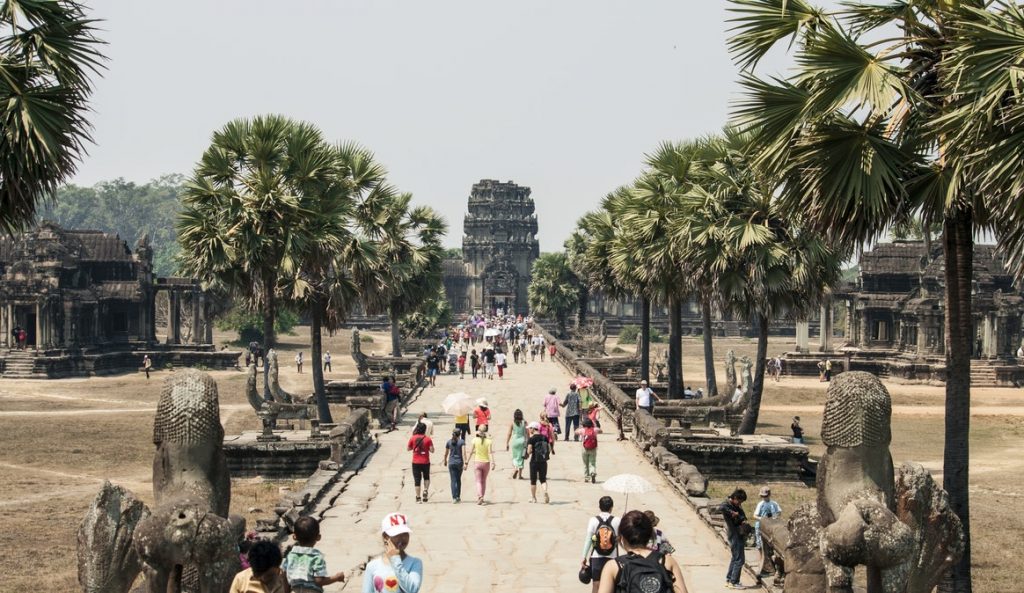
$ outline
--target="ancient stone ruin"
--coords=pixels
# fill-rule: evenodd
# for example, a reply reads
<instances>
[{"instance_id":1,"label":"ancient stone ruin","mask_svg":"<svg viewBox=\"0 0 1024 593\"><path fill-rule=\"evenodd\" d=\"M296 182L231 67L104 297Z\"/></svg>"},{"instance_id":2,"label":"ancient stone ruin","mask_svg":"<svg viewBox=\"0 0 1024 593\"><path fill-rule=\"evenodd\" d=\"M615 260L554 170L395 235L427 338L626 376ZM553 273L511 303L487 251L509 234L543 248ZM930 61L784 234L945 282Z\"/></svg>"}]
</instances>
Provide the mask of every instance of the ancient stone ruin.
<instances>
[{"instance_id":1,"label":"ancient stone ruin","mask_svg":"<svg viewBox=\"0 0 1024 593\"><path fill-rule=\"evenodd\" d=\"M963 552L963 532L958 518L949 507L947 496L921 465L905 464L895 471L889 450L891 402L887 389L873 374L853 371L838 375L829 386L822 427L822 439L828 448L820 462L816 479L817 501L803 505L787 521L762 521L762 535L786 592L815 593L852 593L855 567L866 566L868 593L927 593L935 587L943 572L955 563Z\"/></svg>"},{"instance_id":2,"label":"ancient stone ruin","mask_svg":"<svg viewBox=\"0 0 1024 593\"><path fill-rule=\"evenodd\" d=\"M237 363L238 352L215 352L212 343L211 301L198 283L190 279L156 277L153 270L153 250L145 237L136 244L134 253L118 235L88 230L67 230L46 221L33 230L11 237L0 237L0 369L3 377L40 378L95 374L114 371L135 370L141 367L144 355L149 355L155 368L204 365L210 368L231 368ZM23 343L14 338L13 331L20 328L26 335ZM158 337L158 328L166 331Z\"/></svg>"},{"instance_id":3,"label":"ancient stone ruin","mask_svg":"<svg viewBox=\"0 0 1024 593\"><path fill-rule=\"evenodd\" d=\"M105 483L88 511L78 531L79 582L86 593L128 593L140 572L144 574L149 593L226 591L240 566L236 547L244 532L245 522L241 517L229 516L230 479L223 451L224 434L219 415L219 404L216 383L207 374L194 370L182 370L166 379L157 408L154 424L153 492L156 506L149 510L128 490Z\"/></svg>"}]
</instances>

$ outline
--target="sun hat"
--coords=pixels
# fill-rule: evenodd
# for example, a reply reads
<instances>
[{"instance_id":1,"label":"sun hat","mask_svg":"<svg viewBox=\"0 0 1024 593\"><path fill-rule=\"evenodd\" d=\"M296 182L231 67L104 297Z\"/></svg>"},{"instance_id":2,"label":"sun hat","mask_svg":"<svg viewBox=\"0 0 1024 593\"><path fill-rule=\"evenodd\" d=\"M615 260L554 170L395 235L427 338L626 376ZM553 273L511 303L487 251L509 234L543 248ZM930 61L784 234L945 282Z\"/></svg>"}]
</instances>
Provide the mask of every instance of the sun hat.
<instances>
[{"instance_id":1,"label":"sun hat","mask_svg":"<svg viewBox=\"0 0 1024 593\"><path fill-rule=\"evenodd\" d=\"M761 487L760 490L759 494L761 497L770 496L771 492L770 488L766 487Z\"/></svg>"},{"instance_id":2,"label":"sun hat","mask_svg":"<svg viewBox=\"0 0 1024 593\"><path fill-rule=\"evenodd\" d=\"M488 403L486 399L484 398L479 398L476 403L479 405L484 407L488 407Z\"/></svg>"},{"instance_id":3,"label":"sun hat","mask_svg":"<svg viewBox=\"0 0 1024 593\"><path fill-rule=\"evenodd\" d=\"M648 383L648 381L646 380L641 380L640 383L642 385L647 385Z\"/></svg>"},{"instance_id":4,"label":"sun hat","mask_svg":"<svg viewBox=\"0 0 1024 593\"><path fill-rule=\"evenodd\" d=\"M532 430L539 430L540 428L540 423L535 421L528 424L528 428Z\"/></svg>"},{"instance_id":5,"label":"sun hat","mask_svg":"<svg viewBox=\"0 0 1024 593\"><path fill-rule=\"evenodd\" d=\"M555 387L551 387L549 390L549 394L555 394L557 393L557 389Z\"/></svg>"},{"instance_id":6,"label":"sun hat","mask_svg":"<svg viewBox=\"0 0 1024 593\"><path fill-rule=\"evenodd\" d=\"M382 519L381 524L381 532L391 537L406 533L411 533L407 516L404 514L395 512L389 514Z\"/></svg>"}]
</instances>

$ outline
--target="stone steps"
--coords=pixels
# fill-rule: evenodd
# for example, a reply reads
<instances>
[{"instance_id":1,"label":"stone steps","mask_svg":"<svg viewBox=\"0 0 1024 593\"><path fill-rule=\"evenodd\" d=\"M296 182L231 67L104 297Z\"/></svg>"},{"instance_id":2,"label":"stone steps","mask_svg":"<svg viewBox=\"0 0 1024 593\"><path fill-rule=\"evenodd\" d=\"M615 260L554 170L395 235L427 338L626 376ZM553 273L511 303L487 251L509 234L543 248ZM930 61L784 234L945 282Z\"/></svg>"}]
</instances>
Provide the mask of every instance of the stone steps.
<instances>
[{"instance_id":1,"label":"stone steps","mask_svg":"<svg viewBox=\"0 0 1024 593\"><path fill-rule=\"evenodd\" d=\"M24 379L39 378L44 376L35 372L35 356L31 352L14 350L5 355L2 378Z\"/></svg>"}]
</instances>

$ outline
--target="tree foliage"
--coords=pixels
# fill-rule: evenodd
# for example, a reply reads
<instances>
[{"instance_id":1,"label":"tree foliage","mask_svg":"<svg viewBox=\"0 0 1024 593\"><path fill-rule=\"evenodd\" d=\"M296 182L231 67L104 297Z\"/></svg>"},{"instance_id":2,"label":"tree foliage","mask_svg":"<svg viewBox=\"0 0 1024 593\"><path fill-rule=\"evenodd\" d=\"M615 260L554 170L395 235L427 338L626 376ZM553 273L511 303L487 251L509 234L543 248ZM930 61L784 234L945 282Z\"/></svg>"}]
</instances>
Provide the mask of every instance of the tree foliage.
<instances>
[{"instance_id":1,"label":"tree foliage","mask_svg":"<svg viewBox=\"0 0 1024 593\"><path fill-rule=\"evenodd\" d=\"M543 317L554 317L558 325L559 333L565 335L568 317L577 311L579 304L579 279L570 267L565 253L543 253L534 261L531 273L531 281L528 287L528 301L531 312L535 315Z\"/></svg>"},{"instance_id":2,"label":"tree foliage","mask_svg":"<svg viewBox=\"0 0 1024 593\"><path fill-rule=\"evenodd\" d=\"M100 71L104 58L100 51L101 42L95 36L97 21L88 18L82 4L69 0L5 0L0 8L0 115L3 133L0 137L0 230L12 234L32 222L41 202L73 175L89 141L91 127L86 117L92 89L91 77Z\"/></svg>"}]
</instances>

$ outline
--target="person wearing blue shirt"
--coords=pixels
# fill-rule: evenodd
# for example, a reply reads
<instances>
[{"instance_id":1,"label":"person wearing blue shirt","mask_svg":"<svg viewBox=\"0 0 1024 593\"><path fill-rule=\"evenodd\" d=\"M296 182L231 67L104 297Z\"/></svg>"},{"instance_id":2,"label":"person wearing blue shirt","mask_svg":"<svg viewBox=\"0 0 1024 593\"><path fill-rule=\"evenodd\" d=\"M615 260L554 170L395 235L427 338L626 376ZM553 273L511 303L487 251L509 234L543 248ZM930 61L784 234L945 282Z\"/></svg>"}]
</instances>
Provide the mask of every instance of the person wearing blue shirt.
<instances>
[{"instance_id":1,"label":"person wearing blue shirt","mask_svg":"<svg viewBox=\"0 0 1024 593\"><path fill-rule=\"evenodd\" d=\"M385 550L381 555L373 559L367 564L364 575L362 593L418 593L422 584L423 564L420 559L409 555L405 551L410 541L410 529L407 515L400 513L391 513L381 521L381 532Z\"/></svg>"}]
</instances>

